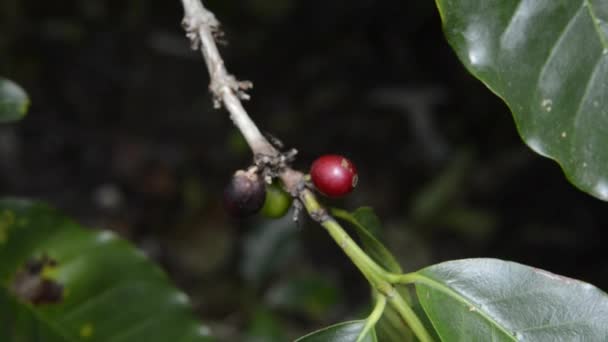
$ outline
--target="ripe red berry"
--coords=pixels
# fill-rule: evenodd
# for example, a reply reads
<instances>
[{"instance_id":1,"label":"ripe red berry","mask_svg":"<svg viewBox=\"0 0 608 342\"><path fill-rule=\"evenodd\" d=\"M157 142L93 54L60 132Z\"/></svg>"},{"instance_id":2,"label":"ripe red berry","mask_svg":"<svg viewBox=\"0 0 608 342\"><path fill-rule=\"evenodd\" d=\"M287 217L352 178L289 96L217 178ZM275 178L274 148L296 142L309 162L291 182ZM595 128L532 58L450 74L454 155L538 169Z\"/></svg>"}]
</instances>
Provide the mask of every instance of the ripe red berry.
<instances>
[{"instance_id":1,"label":"ripe red berry","mask_svg":"<svg viewBox=\"0 0 608 342\"><path fill-rule=\"evenodd\" d=\"M261 177L254 173L248 173L242 170L240 170L235 173L227 187L225 188L223 201L225 208L231 216L242 218L256 214L262 207L265 201L266 194L265 185Z\"/></svg>"},{"instance_id":2,"label":"ripe red berry","mask_svg":"<svg viewBox=\"0 0 608 342\"><path fill-rule=\"evenodd\" d=\"M324 155L314 161L311 167L310 173L312 181L318 191L329 197L338 198L350 193L357 184L358 178L357 171L353 163L345 157L338 155Z\"/></svg>"}]
</instances>

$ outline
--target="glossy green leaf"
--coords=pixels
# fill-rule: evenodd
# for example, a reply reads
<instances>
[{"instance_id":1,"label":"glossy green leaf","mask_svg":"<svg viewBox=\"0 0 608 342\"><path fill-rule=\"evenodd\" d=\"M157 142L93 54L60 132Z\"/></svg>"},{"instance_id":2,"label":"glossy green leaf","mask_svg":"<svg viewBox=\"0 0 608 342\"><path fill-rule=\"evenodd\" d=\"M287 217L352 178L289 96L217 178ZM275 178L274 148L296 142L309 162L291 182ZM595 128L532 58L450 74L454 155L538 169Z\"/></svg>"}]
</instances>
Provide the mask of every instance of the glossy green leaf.
<instances>
[{"instance_id":1,"label":"glossy green leaf","mask_svg":"<svg viewBox=\"0 0 608 342\"><path fill-rule=\"evenodd\" d=\"M402 273L401 267L394 257L380 241L380 236L382 229L380 221L371 208L367 207L362 207L351 213L338 209L332 209L332 214L337 217L346 221L354 227L361 241L362 247L369 255L373 259L387 270L396 273Z\"/></svg>"},{"instance_id":2,"label":"glossy green leaf","mask_svg":"<svg viewBox=\"0 0 608 342\"><path fill-rule=\"evenodd\" d=\"M358 337L365 325L365 320L359 320L357 321L353 321L345 322L330 326L304 336L296 340L295 342L356 342ZM363 339L363 342L376 342L378 341L374 330L371 330L371 333L367 334L366 338Z\"/></svg>"},{"instance_id":3,"label":"glossy green leaf","mask_svg":"<svg viewBox=\"0 0 608 342\"><path fill-rule=\"evenodd\" d=\"M187 296L174 288L165 274L138 250L109 231L96 231L83 228L44 205L14 200L0 200L0 341L16 342L21 341L144 341L148 342L185 341L210 341L208 329L202 325L193 313Z\"/></svg>"},{"instance_id":4,"label":"glossy green leaf","mask_svg":"<svg viewBox=\"0 0 608 342\"><path fill-rule=\"evenodd\" d=\"M446 36L461 60L472 74L484 82L492 91L505 100L513 113L520 134L529 147L538 153L555 160L561 165L568 178L579 188L603 200L608 200L608 100L606 94L608 87L608 0L436 0L442 19Z\"/></svg>"},{"instance_id":5,"label":"glossy green leaf","mask_svg":"<svg viewBox=\"0 0 608 342\"><path fill-rule=\"evenodd\" d=\"M0 123L9 122L21 119L27 112L29 105L29 99L25 91L17 84L7 79L0 77Z\"/></svg>"},{"instance_id":6,"label":"glossy green leaf","mask_svg":"<svg viewBox=\"0 0 608 342\"><path fill-rule=\"evenodd\" d=\"M592 285L520 264L493 259L468 259L447 262L432 266L417 272L414 277L418 298L439 336L444 341L608 341L608 295Z\"/></svg>"}]
</instances>

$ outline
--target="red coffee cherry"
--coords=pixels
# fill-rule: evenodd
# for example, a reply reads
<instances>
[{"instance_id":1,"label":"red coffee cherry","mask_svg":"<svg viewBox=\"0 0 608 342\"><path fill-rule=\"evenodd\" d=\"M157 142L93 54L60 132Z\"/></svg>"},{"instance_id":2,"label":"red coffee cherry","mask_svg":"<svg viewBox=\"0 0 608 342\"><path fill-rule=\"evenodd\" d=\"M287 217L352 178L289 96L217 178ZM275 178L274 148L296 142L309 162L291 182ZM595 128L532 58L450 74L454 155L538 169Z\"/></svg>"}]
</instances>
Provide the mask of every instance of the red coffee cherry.
<instances>
[{"instance_id":1,"label":"red coffee cherry","mask_svg":"<svg viewBox=\"0 0 608 342\"><path fill-rule=\"evenodd\" d=\"M357 171L353 163L345 157L338 155L324 155L314 161L311 167L310 173L312 181L318 191L327 196L334 198L341 197L351 192L357 184L358 178Z\"/></svg>"},{"instance_id":2,"label":"red coffee cherry","mask_svg":"<svg viewBox=\"0 0 608 342\"><path fill-rule=\"evenodd\" d=\"M262 207L265 201L266 193L265 185L261 177L254 173L248 173L242 170L238 170L233 176L230 182L225 189L223 201L225 209L231 216L239 218L244 218L252 215L258 212Z\"/></svg>"}]
</instances>

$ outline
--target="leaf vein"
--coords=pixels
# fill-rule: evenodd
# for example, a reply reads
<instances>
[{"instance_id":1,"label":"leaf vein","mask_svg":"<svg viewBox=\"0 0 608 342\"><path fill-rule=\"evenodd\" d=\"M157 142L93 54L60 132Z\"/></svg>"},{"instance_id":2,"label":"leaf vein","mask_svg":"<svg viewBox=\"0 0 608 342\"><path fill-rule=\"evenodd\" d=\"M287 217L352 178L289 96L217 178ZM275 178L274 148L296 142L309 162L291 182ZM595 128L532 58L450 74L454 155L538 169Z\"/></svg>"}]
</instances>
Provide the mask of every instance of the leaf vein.
<instances>
[{"instance_id":1,"label":"leaf vein","mask_svg":"<svg viewBox=\"0 0 608 342\"><path fill-rule=\"evenodd\" d=\"M599 20L595 12L594 6L593 6L589 0L583 0L583 5L586 7L589 14L591 18L594 28L597 34L598 38L604 49L608 49L608 41L607 39L602 32L601 29L598 24Z\"/></svg>"},{"instance_id":2,"label":"leaf vein","mask_svg":"<svg viewBox=\"0 0 608 342\"><path fill-rule=\"evenodd\" d=\"M560 46L562 42L573 26L576 21L575 19L582 13L583 5L577 9L575 14L571 17L557 38L549 51L550 51L540 70L537 82L537 89L541 88L540 85L542 81L543 77L552 61L556 56Z\"/></svg>"},{"instance_id":3,"label":"leaf vein","mask_svg":"<svg viewBox=\"0 0 608 342\"><path fill-rule=\"evenodd\" d=\"M604 56L601 52L600 56L595 65L592 72L590 74L582 96L580 100L574 113L573 130L573 136L569 150L572 157L581 156L585 156L578 151L576 149L579 133L582 131L577 128L579 127L581 118L583 117L582 112L583 107L586 102L593 84L595 84L598 72L601 68L602 61Z\"/></svg>"},{"instance_id":4,"label":"leaf vein","mask_svg":"<svg viewBox=\"0 0 608 342\"><path fill-rule=\"evenodd\" d=\"M529 327L524 329L519 330L519 332L529 332L547 329L565 326L576 325L586 325L586 322L582 321L571 321L567 322L564 322L552 324L545 324L545 325Z\"/></svg>"},{"instance_id":5,"label":"leaf vein","mask_svg":"<svg viewBox=\"0 0 608 342\"><path fill-rule=\"evenodd\" d=\"M530 290L532 291L527 291L514 295L506 297L503 297L487 301L483 303L485 305L489 305L499 303L505 301L523 297L533 294L537 294L546 293L542 291Z\"/></svg>"},{"instance_id":6,"label":"leaf vein","mask_svg":"<svg viewBox=\"0 0 608 342\"><path fill-rule=\"evenodd\" d=\"M520 7L522 6L524 0L519 0L516 6L515 5L515 9L511 15L509 21L502 32L499 37L499 41L503 41L505 34L510 31L513 25L515 25L516 21L515 19Z\"/></svg>"}]
</instances>

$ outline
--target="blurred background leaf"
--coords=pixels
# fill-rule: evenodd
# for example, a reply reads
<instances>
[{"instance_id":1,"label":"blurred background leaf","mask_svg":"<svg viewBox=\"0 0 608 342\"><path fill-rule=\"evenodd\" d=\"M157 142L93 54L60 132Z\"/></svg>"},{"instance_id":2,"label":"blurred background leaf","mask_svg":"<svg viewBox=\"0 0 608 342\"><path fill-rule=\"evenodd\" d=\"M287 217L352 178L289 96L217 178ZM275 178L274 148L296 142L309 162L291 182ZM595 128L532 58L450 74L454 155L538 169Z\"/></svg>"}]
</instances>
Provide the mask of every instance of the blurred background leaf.
<instances>
[{"instance_id":1,"label":"blurred background leaf","mask_svg":"<svg viewBox=\"0 0 608 342\"><path fill-rule=\"evenodd\" d=\"M260 306L254 313L251 321L246 331L246 336L243 342L281 342L287 340L286 335L284 322L275 314L268 310Z\"/></svg>"},{"instance_id":2,"label":"blurred background leaf","mask_svg":"<svg viewBox=\"0 0 608 342\"><path fill-rule=\"evenodd\" d=\"M307 316L310 320L321 317L327 317L330 312L334 310L335 306L345 299L342 297L341 292L330 279L321 275L309 274L288 279L271 287L266 294L266 302L275 309L289 313L296 313Z\"/></svg>"},{"instance_id":3,"label":"blurred background leaf","mask_svg":"<svg viewBox=\"0 0 608 342\"><path fill-rule=\"evenodd\" d=\"M19 120L26 115L29 105L29 99L25 91L17 84L10 80L0 77L0 123Z\"/></svg>"},{"instance_id":4,"label":"blurred background leaf","mask_svg":"<svg viewBox=\"0 0 608 342\"><path fill-rule=\"evenodd\" d=\"M256 227L247 232L243 242L243 256L240 267L244 279L252 286L257 287L268 281L269 277L277 274L289 267L301 248L297 233L298 229L297 225L294 223L291 215L287 214L282 219L276 220L267 220Z\"/></svg>"},{"instance_id":5,"label":"blurred background leaf","mask_svg":"<svg viewBox=\"0 0 608 342\"><path fill-rule=\"evenodd\" d=\"M138 250L109 231L88 231L44 205L15 200L0 200L0 282L0 336L3 341L25 341L44 340L63 341L86 340L90 341L127 340L165 341L174 339L186 341L211 341L209 328L201 324L192 311L187 295L175 289L163 272L153 264Z\"/></svg>"}]
</instances>

